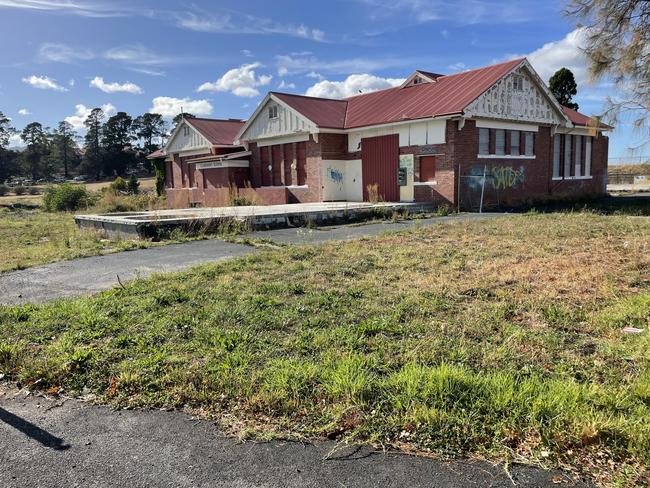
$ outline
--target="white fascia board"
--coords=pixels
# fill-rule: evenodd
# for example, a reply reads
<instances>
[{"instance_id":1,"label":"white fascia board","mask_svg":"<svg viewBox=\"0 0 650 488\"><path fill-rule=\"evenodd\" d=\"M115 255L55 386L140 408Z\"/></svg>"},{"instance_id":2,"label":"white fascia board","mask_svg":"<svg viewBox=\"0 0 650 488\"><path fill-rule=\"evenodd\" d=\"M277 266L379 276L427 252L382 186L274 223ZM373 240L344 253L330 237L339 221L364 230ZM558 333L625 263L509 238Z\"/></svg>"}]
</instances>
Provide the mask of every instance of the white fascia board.
<instances>
[{"instance_id":1,"label":"white fascia board","mask_svg":"<svg viewBox=\"0 0 650 488\"><path fill-rule=\"evenodd\" d=\"M562 134L578 135L589 136L596 136L602 131L596 128L581 127L574 126L572 127L558 127L555 131L555 133Z\"/></svg>"},{"instance_id":2,"label":"white fascia board","mask_svg":"<svg viewBox=\"0 0 650 488\"><path fill-rule=\"evenodd\" d=\"M264 147L279 144L298 142L308 141L310 137L311 133L309 132L300 132L296 133L279 136L275 136L266 138L261 138L254 141L257 145L257 147Z\"/></svg>"},{"instance_id":3,"label":"white fascia board","mask_svg":"<svg viewBox=\"0 0 650 488\"><path fill-rule=\"evenodd\" d=\"M204 162L196 163L196 169L204 170L205 169L233 168L249 168L249 161L241 160L231 160L229 161L208 161Z\"/></svg>"},{"instance_id":4,"label":"white fascia board","mask_svg":"<svg viewBox=\"0 0 650 488\"><path fill-rule=\"evenodd\" d=\"M499 121L487 119L481 119L477 118L475 121L477 128L490 128L495 129L514 130L532 132L539 132L539 127L538 125L522 123L510 122Z\"/></svg>"},{"instance_id":5,"label":"white fascia board","mask_svg":"<svg viewBox=\"0 0 650 488\"><path fill-rule=\"evenodd\" d=\"M431 117L416 119L401 121L385 123L352 128L342 130L320 129L319 131L323 133L346 133L362 131L393 126L399 126L403 125L421 123L423 122L440 121L451 119L457 117L456 115L449 115L447 116Z\"/></svg>"}]
</instances>

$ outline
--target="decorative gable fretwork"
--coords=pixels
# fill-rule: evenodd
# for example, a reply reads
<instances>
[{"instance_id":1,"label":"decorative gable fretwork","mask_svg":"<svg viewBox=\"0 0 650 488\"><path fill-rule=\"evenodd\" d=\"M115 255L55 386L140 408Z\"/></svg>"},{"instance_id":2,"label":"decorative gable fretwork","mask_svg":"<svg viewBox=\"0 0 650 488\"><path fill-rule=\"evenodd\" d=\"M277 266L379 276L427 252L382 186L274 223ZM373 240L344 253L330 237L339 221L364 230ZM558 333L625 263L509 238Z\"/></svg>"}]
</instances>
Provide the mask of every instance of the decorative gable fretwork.
<instances>
[{"instance_id":1,"label":"decorative gable fretwork","mask_svg":"<svg viewBox=\"0 0 650 488\"><path fill-rule=\"evenodd\" d=\"M567 122L559 112L555 104L550 101L548 94L543 91L538 82L531 74L524 64L500 80L467 106L464 112L466 117L481 117L506 120L547 124L556 124L563 125Z\"/></svg>"}]
</instances>

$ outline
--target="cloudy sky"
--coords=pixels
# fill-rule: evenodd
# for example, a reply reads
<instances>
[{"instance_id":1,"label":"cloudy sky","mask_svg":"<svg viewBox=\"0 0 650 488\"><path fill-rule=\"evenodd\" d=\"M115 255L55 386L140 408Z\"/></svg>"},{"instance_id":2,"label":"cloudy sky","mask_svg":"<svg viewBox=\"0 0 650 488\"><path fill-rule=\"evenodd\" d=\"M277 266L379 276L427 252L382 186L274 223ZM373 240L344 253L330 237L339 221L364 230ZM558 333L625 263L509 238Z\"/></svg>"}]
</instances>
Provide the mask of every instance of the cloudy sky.
<instances>
[{"instance_id":1,"label":"cloudy sky","mask_svg":"<svg viewBox=\"0 0 650 488\"><path fill-rule=\"evenodd\" d=\"M101 106L109 114L119 110L135 115L153 110L171 119L181 108L198 116L247 118L268 90L332 97L340 97L399 84L414 68L448 74L526 55L544 80L564 65L577 75L580 110L591 115L601 111L607 95L615 95L608 83L590 84L580 51L581 31L562 14L564 0L295 0L183 1L161 0L0 0L0 30L3 34L0 61L0 108L19 129L34 120L53 126L64 118L79 128L91 108ZM638 138L629 126L620 126L611 137L610 156L624 156Z\"/></svg>"}]
</instances>

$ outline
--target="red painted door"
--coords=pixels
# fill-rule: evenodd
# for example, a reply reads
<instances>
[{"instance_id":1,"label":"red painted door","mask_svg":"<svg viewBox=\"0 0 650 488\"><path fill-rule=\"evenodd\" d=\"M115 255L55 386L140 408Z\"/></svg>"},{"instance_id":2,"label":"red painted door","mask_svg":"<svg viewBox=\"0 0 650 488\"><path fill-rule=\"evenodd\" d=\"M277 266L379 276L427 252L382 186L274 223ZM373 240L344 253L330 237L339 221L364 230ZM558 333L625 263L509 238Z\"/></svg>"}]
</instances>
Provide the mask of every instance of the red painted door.
<instances>
[{"instance_id":1,"label":"red painted door","mask_svg":"<svg viewBox=\"0 0 650 488\"><path fill-rule=\"evenodd\" d=\"M364 201L369 201L368 187L372 185L377 185L378 196L382 201L396 202L400 201L400 195L398 183L399 157L399 135L397 134L367 138L361 139L362 161L362 174L363 196Z\"/></svg>"}]
</instances>

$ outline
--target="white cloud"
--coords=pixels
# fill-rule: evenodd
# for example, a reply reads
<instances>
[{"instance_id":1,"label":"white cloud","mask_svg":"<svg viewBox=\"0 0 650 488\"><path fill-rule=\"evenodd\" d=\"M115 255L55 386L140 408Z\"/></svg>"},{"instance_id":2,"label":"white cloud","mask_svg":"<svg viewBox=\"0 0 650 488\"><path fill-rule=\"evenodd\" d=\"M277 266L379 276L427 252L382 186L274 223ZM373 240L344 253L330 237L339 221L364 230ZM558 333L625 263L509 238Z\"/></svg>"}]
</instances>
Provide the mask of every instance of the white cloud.
<instances>
[{"instance_id":1,"label":"white cloud","mask_svg":"<svg viewBox=\"0 0 650 488\"><path fill-rule=\"evenodd\" d=\"M295 89L296 87L297 86L293 83L288 83L284 80L280 80L282 81L278 84L278 88L281 89Z\"/></svg>"},{"instance_id":2,"label":"white cloud","mask_svg":"<svg viewBox=\"0 0 650 488\"><path fill-rule=\"evenodd\" d=\"M14 134L9 137L8 148L13 149L21 149L25 147L25 144L20 135L21 134L15 133L17 134Z\"/></svg>"},{"instance_id":3,"label":"white cloud","mask_svg":"<svg viewBox=\"0 0 650 488\"><path fill-rule=\"evenodd\" d=\"M102 91L106 93L116 93L121 92L135 94L142 94L143 90L137 85L128 81L123 83L112 82L110 83L105 82L102 77L97 76L90 81L90 86L97 88Z\"/></svg>"},{"instance_id":4,"label":"white cloud","mask_svg":"<svg viewBox=\"0 0 650 488\"><path fill-rule=\"evenodd\" d=\"M457 62L447 67L450 73L455 73L465 71L469 69L469 68L465 63L461 62Z\"/></svg>"},{"instance_id":5,"label":"white cloud","mask_svg":"<svg viewBox=\"0 0 650 488\"><path fill-rule=\"evenodd\" d=\"M333 74L346 74L352 72L370 72L393 67L401 67L406 66L411 67L418 62L411 58L404 57L398 58L379 58L375 59L361 58L354 58L324 61L317 58L310 53L292 53L288 55L280 55L276 56L276 64L278 68L278 74L282 76L300 74L307 74L312 77L319 77L318 73L323 72Z\"/></svg>"},{"instance_id":6,"label":"white cloud","mask_svg":"<svg viewBox=\"0 0 650 488\"><path fill-rule=\"evenodd\" d=\"M239 51L243 56L248 57L254 57L252 51L251 51L247 49L243 49Z\"/></svg>"},{"instance_id":7,"label":"white cloud","mask_svg":"<svg viewBox=\"0 0 650 488\"><path fill-rule=\"evenodd\" d=\"M315 72L316 71L312 71L308 73L305 76L309 78L315 78L313 79L323 80L324 78L324 76L319 73Z\"/></svg>"},{"instance_id":8,"label":"white cloud","mask_svg":"<svg viewBox=\"0 0 650 488\"><path fill-rule=\"evenodd\" d=\"M383 78L368 74L356 74L348 76L344 81L334 81L324 80L317 83L312 86L306 91L306 95L310 96L328 98L344 98L356 95L393 87L401 85L406 80L402 79Z\"/></svg>"},{"instance_id":9,"label":"white cloud","mask_svg":"<svg viewBox=\"0 0 650 488\"><path fill-rule=\"evenodd\" d=\"M254 97L260 94L256 87L268 85L273 77L269 75L256 76L255 69L261 67L261 63L253 63L240 66L239 68L235 68L228 71L220 78L215 82L207 82L202 85L196 90L200 92L207 91L216 91L229 92L240 97Z\"/></svg>"},{"instance_id":10,"label":"white cloud","mask_svg":"<svg viewBox=\"0 0 650 488\"><path fill-rule=\"evenodd\" d=\"M48 90L52 90L62 92L69 91L66 88L56 83L56 81L46 76L40 76L33 75L22 79L23 82L32 86L39 89Z\"/></svg>"},{"instance_id":11,"label":"white cloud","mask_svg":"<svg viewBox=\"0 0 650 488\"><path fill-rule=\"evenodd\" d=\"M76 104L75 107L75 114L64 118L68 122L76 129L84 129L84 123L87 118L90 114L93 108L87 107L83 104ZM109 103L107 103L100 107L104 112L109 117L115 114L117 110L115 106Z\"/></svg>"},{"instance_id":12,"label":"white cloud","mask_svg":"<svg viewBox=\"0 0 650 488\"><path fill-rule=\"evenodd\" d=\"M74 79L70 79L68 82L68 84L70 87L74 87L75 85L75 81Z\"/></svg>"},{"instance_id":13,"label":"white cloud","mask_svg":"<svg viewBox=\"0 0 650 488\"><path fill-rule=\"evenodd\" d=\"M71 63L77 61L89 60L94 58L93 52L87 49L70 47L64 44L52 43L45 43L40 46L38 56L39 61L44 62L52 62Z\"/></svg>"},{"instance_id":14,"label":"white cloud","mask_svg":"<svg viewBox=\"0 0 650 488\"><path fill-rule=\"evenodd\" d=\"M109 49L104 55L106 59L114 61L142 66L155 66L168 64L174 61L170 58L161 56L155 53L143 46L138 44L139 45L122 46Z\"/></svg>"},{"instance_id":15,"label":"white cloud","mask_svg":"<svg viewBox=\"0 0 650 488\"><path fill-rule=\"evenodd\" d=\"M283 35L308 39L320 42L325 41L325 33L321 30L303 25L283 24L267 18L262 18L246 13L237 12L231 10L218 12L196 11L192 12L175 12L177 26L190 30L201 32L207 32L223 34L236 34Z\"/></svg>"},{"instance_id":16,"label":"white cloud","mask_svg":"<svg viewBox=\"0 0 650 488\"><path fill-rule=\"evenodd\" d=\"M534 7L541 9L544 5L540 6L534 5L538 3L542 4L546 2L535 2L531 5L524 5L518 0L456 0L452 2L448 0L356 0L360 3L368 5L368 17L373 21L386 21L394 24L396 17L406 17L409 22L420 24L444 20L465 25L485 23L514 23L527 21L535 16Z\"/></svg>"},{"instance_id":17,"label":"white cloud","mask_svg":"<svg viewBox=\"0 0 650 488\"><path fill-rule=\"evenodd\" d=\"M182 99L171 97L157 97L152 100L152 106L149 111L152 113L159 113L165 117L172 118L179 114L182 110L185 113L190 113L197 116L206 116L211 114L213 110L213 107L209 101L204 99L198 100L194 100L187 98Z\"/></svg>"},{"instance_id":18,"label":"white cloud","mask_svg":"<svg viewBox=\"0 0 650 488\"><path fill-rule=\"evenodd\" d=\"M72 1L68 0L0 0L0 7L55 12L64 13L88 17L104 18L107 17L118 17L127 15L129 10L124 8L120 9L115 8L111 5L103 2L95 1L91 3L79 0Z\"/></svg>"},{"instance_id":19,"label":"white cloud","mask_svg":"<svg viewBox=\"0 0 650 488\"><path fill-rule=\"evenodd\" d=\"M588 83L588 73L586 57L581 49L585 39L585 28L577 28L566 35L563 39L545 44L540 48L527 55L529 60L542 79L547 83L550 77L560 68L565 67L572 71L579 86Z\"/></svg>"},{"instance_id":20,"label":"white cloud","mask_svg":"<svg viewBox=\"0 0 650 488\"><path fill-rule=\"evenodd\" d=\"M18 112L19 115L24 116L31 115L31 113L28 109L24 108L22 110L21 108Z\"/></svg>"},{"instance_id":21,"label":"white cloud","mask_svg":"<svg viewBox=\"0 0 650 488\"><path fill-rule=\"evenodd\" d=\"M166 75L165 71L154 69L146 68L130 67L129 70L139 73L144 74L151 76L164 76Z\"/></svg>"}]
</instances>

